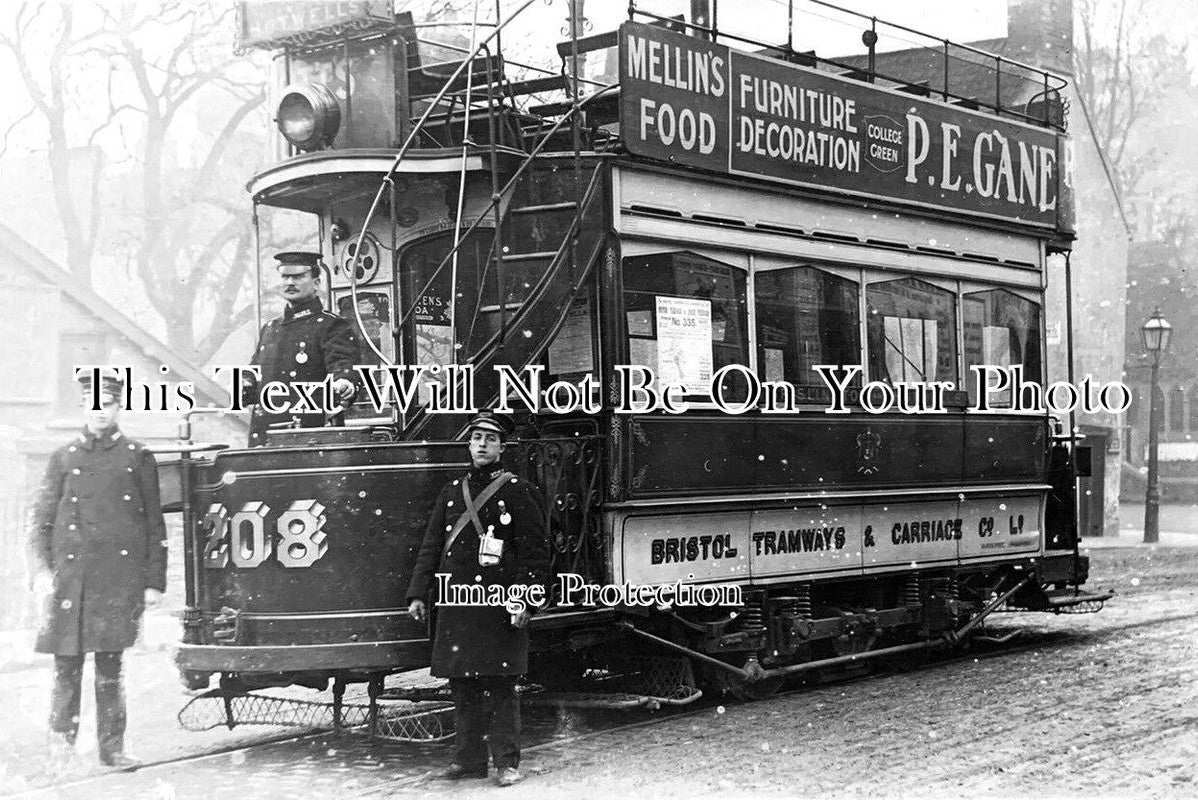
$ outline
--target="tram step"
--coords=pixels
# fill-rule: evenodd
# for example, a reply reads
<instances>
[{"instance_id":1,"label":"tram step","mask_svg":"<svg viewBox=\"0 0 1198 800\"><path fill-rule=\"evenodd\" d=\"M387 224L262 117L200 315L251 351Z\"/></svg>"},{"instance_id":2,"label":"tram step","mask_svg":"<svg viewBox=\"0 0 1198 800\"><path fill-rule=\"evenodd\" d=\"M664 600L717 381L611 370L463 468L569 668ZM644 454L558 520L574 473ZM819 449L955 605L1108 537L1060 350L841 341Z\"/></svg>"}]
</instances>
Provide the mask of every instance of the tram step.
<instances>
[{"instance_id":1,"label":"tram step","mask_svg":"<svg viewBox=\"0 0 1198 800\"><path fill-rule=\"evenodd\" d=\"M583 109L591 118L599 124L604 124L618 119L619 99L619 90L614 90L586 103ZM566 100L528 107L529 113L542 117L557 117L565 114L572 109L572 100ZM580 103L588 100L592 95L579 97Z\"/></svg>"},{"instance_id":2,"label":"tram step","mask_svg":"<svg viewBox=\"0 0 1198 800\"><path fill-rule=\"evenodd\" d=\"M513 215L519 215L534 214L573 210L577 208L577 202L559 202L557 203L551 203L530 205L512 208L509 213Z\"/></svg>"},{"instance_id":3,"label":"tram step","mask_svg":"<svg viewBox=\"0 0 1198 800\"><path fill-rule=\"evenodd\" d=\"M568 82L563 74L549 76L514 82L510 84L510 90L513 95L524 95L555 91L566 91L568 87Z\"/></svg>"},{"instance_id":4,"label":"tram step","mask_svg":"<svg viewBox=\"0 0 1198 800\"><path fill-rule=\"evenodd\" d=\"M1114 597L1114 592L1110 590L1094 592L1070 589L1062 589L1046 592L1049 610L1055 610L1094 603L1102 603Z\"/></svg>"}]
</instances>

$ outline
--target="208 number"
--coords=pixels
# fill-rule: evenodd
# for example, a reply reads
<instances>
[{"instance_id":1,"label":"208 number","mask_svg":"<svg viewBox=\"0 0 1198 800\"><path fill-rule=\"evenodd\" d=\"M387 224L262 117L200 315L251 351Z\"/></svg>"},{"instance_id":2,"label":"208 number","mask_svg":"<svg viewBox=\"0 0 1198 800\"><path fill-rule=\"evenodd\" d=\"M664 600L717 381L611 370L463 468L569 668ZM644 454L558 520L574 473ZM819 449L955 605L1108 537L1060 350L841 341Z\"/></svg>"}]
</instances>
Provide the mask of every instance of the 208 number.
<instances>
[{"instance_id":1,"label":"208 number","mask_svg":"<svg viewBox=\"0 0 1198 800\"><path fill-rule=\"evenodd\" d=\"M271 509L267 504L259 501L247 502L231 516L222 504L212 504L200 523L201 533L205 538L203 561L209 569L222 569L230 563L240 568L256 568L273 555L286 568L307 568L324 556L328 549L327 534L323 529L327 521L324 505L313 499L294 501L275 521L275 535L267 535L266 521Z\"/></svg>"}]
</instances>

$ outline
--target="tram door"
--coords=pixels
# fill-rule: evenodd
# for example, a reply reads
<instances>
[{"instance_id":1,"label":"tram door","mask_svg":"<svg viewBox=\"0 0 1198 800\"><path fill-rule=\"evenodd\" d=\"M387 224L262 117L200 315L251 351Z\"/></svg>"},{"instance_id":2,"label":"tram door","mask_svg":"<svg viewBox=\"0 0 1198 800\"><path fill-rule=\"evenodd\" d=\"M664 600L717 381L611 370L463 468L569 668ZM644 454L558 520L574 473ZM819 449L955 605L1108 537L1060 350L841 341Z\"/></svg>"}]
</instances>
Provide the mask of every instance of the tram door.
<instances>
[{"instance_id":1,"label":"tram door","mask_svg":"<svg viewBox=\"0 0 1198 800\"><path fill-rule=\"evenodd\" d=\"M1105 532L1105 457L1110 431L1104 428L1083 426L1082 431L1085 436L1084 444L1090 448L1090 475L1078 477L1078 527L1080 535L1084 537L1102 537Z\"/></svg>"}]
</instances>

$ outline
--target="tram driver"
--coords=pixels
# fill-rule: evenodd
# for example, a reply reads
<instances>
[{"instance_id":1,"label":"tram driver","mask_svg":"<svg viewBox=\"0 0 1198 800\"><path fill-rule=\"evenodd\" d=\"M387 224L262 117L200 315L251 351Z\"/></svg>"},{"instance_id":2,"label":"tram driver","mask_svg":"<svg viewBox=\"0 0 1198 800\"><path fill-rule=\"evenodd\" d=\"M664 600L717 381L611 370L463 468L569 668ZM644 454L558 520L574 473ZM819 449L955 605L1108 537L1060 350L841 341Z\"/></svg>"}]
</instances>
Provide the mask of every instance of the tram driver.
<instances>
[{"instance_id":1,"label":"tram driver","mask_svg":"<svg viewBox=\"0 0 1198 800\"><path fill-rule=\"evenodd\" d=\"M332 375L332 387L338 409L348 407L357 391L357 379L353 366L360 361L359 342L351 323L323 307L320 297L321 275L321 256L318 252L290 251L276 254L281 282L281 293L287 302L283 315L273 320L262 328L251 364L260 366L261 380L247 376L243 387L243 403L253 406L249 443L250 447L265 445L267 428L279 423L296 422L303 427L323 427L331 416L320 410L314 411L293 385L302 382L320 383ZM260 388L272 381L292 386L286 410L269 412L261 405ZM324 406L323 390L318 390L310 395L319 409Z\"/></svg>"},{"instance_id":2,"label":"tram driver","mask_svg":"<svg viewBox=\"0 0 1198 800\"><path fill-rule=\"evenodd\" d=\"M436 584L441 587L468 586L544 586L550 563L545 519L536 488L503 469L499 460L514 429L511 419L485 410L470 421L468 447L472 466L465 475L446 484L435 501L406 596L412 618L423 620L426 614L425 599ZM527 670L529 638L526 626L532 612L531 605L515 614L503 606L475 605L446 605L445 598L434 598L435 620L431 675L448 679L456 708L456 758L442 776L452 780L488 776L488 742L498 785L506 787L519 781L519 706L515 691L516 679Z\"/></svg>"}]
</instances>

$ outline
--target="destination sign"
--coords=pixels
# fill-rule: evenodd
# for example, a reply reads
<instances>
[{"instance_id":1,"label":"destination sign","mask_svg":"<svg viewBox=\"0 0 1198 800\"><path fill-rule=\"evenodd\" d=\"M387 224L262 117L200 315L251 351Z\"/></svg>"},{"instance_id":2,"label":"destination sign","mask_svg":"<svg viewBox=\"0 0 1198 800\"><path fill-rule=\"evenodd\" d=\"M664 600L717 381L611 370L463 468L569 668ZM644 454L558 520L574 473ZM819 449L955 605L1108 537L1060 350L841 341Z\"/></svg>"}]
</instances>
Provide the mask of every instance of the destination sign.
<instances>
[{"instance_id":1,"label":"destination sign","mask_svg":"<svg viewBox=\"0 0 1198 800\"><path fill-rule=\"evenodd\" d=\"M243 0L238 6L240 43L241 47L269 47L282 45L287 39L298 35L315 33L351 23L359 25L393 24L389 3L378 0L304 0L279 2L259 0Z\"/></svg>"},{"instance_id":2,"label":"destination sign","mask_svg":"<svg viewBox=\"0 0 1198 800\"><path fill-rule=\"evenodd\" d=\"M627 22L620 28L621 135L630 152L636 155L717 171L1044 226L1070 230L1068 140L1048 130L969 111L815 70L753 55L660 28Z\"/></svg>"},{"instance_id":3,"label":"destination sign","mask_svg":"<svg viewBox=\"0 0 1198 800\"><path fill-rule=\"evenodd\" d=\"M630 517L617 526L617 550L620 555L618 580L652 585L680 580L695 583L836 573L867 574L964 561L1035 555L1042 550L1042 497L1036 493L1012 496L839 505L824 504L798 505L786 509L709 513L685 513Z\"/></svg>"}]
</instances>

